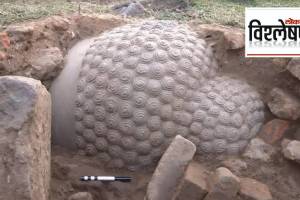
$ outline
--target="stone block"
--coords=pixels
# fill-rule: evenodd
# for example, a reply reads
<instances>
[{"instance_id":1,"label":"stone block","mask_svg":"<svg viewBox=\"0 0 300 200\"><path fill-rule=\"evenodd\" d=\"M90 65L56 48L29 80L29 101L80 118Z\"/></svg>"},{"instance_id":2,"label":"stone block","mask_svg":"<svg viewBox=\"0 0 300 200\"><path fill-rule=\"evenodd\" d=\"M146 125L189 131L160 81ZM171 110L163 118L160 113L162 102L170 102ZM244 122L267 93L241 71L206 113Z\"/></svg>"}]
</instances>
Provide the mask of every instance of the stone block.
<instances>
[{"instance_id":1,"label":"stone block","mask_svg":"<svg viewBox=\"0 0 300 200\"><path fill-rule=\"evenodd\" d=\"M193 143L186 139L181 136L177 135L172 142L166 151L163 155L158 165L148 186L147 190L146 199L149 200L172 200L181 181L184 176L184 174L188 165L193 158L196 151L196 147Z\"/></svg>"},{"instance_id":2,"label":"stone block","mask_svg":"<svg viewBox=\"0 0 300 200\"><path fill-rule=\"evenodd\" d=\"M204 199L205 200L230 200L235 199L238 192L240 188L240 182L239 178L226 168L222 167L221 167L216 170L216 171L211 177L209 181L209 192Z\"/></svg>"},{"instance_id":3,"label":"stone block","mask_svg":"<svg viewBox=\"0 0 300 200\"><path fill-rule=\"evenodd\" d=\"M291 141L284 140L282 144L282 150L283 154L287 159L295 161L299 163L300 163L300 141L295 140Z\"/></svg>"},{"instance_id":4,"label":"stone block","mask_svg":"<svg viewBox=\"0 0 300 200\"><path fill-rule=\"evenodd\" d=\"M46 89L39 81L29 78L14 76L4 76L0 78L0 169L0 199L44 200L48 200L49 195L50 173L50 149L51 115L51 101L50 96Z\"/></svg>"},{"instance_id":5,"label":"stone block","mask_svg":"<svg viewBox=\"0 0 300 200\"><path fill-rule=\"evenodd\" d=\"M191 162L186 171L185 176L182 183L175 200L187 200L185 199L192 200L196 200L203 199L208 192L207 180L209 173L203 166L195 162Z\"/></svg>"},{"instance_id":6,"label":"stone block","mask_svg":"<svg viewBox=\"0 0 300 200\"><path fill-rule=\"evenodd\" d=\"M244 200L272 200L272 196L269 190L268 186L256 180L249 178L242 178L240 179L241 181L240 185L241 187L239 192L239 196Z\"/></svg>"},{"instance_id":7,"label":"stone block","mask_svg":"<svg viewBox=\"0 0 300 200\"><path fill-rule=\"evenodd\" d=\"M265 124L259 134L259 137L263 139L266 143L271 144L273 144L279 141L283 138L285 133L289 130L290 126L290 122L289 121L277 119L273 119Z\"/></svg>"}]
</instances>

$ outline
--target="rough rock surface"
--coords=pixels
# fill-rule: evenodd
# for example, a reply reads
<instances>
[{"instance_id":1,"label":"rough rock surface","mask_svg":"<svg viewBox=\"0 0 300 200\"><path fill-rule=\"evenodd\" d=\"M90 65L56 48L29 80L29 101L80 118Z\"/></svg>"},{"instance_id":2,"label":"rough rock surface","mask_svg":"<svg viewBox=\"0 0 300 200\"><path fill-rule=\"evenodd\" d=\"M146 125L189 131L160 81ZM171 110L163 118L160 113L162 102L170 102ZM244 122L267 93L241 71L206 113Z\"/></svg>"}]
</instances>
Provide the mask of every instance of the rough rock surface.
<instances>
[{"instance_id":1,"label":"rough rock surface","mask_svg":"<svg viewBox=\"0 0 300 200\"><path fill-rule=\"evenodd\" d=\"M218 42L220 40L224 40L224 42L228 45L224 46L228 49L226 50L231 49L231 50L244 48L244 41L245 37L244 32L240 29L234 28L234 29L224 26L213 24L203 24L198 26L196 31L199 35L201 38L205 38L209 40L210 41Z\"/></svg>"},{"instance_id":2,"label":"rough rock surface","mask_svg":"<svg viewBox=\"0 0 300 200\"><path fill-rule=\"evenodd\" d=\"M240 181L240 187L239 196L244 200L272 200L272 196L269 190L268 186L256 180L249 178L241 178Z\"/></svg>"},{"instance_id":3,"label":"rough rock surface","mask_svg":"<svg viewBox=\"0 0 300 200\"><path fill-rule=\"evenodd\" d=\"M33 79L15 76L4 76L0 78L0 143L0 198L1 199L45 200L48 200L49 195L50 173L50 142L51 120L51 101L50 96L45 87L38 81Z\"/></svg>"},{"instance_id":4,"label":"rough rock surface","mask_svg":"<svg viewBox=\"0 0 300 200\"><path fill-rule=\"evenodd\" d=\"M259 137L263 139L266 143L271 144L273 144L281 140L290 128L290 122L285 120L275 119L273 119L265 124L262 128L262 130L258 133Z\"/></svg>"},{"instance_id":5,"label":"rough rock surface","mask_svg":"<svg viewBox=\"0 0 300 200\"><path fill-rule=\"evenodd\" d=\"M247 169L247 163L240 159L236 158L230 158L222 162L222 166L223 165L234 173L238 175L241 174L242 174L243 171Z\"/></svg>"},{"instance_id":6,"label":"rough rock surface","mask_svg":"<svg viewBox=\"0 0 300 200\"><path fill-rule=\"evenodd\" d=\"M28 69L31 71L25 72L31 75L30 76L34 77L39 80L47 80L52 79L62 70L63 66L63 57L62 53L59 48L55 47L50 47L52 48L43 49L39 49L34 53L33 54L29 60L29 64L33 67Z\"/></svg>"},{"instance_id":7,"label":"rough rock surface","mask_svg":"<svg viewBox=\"0 0 300 200\"><path fill-rule=\"evenodd\" d=\"M275 151L274 147L269 144L265 143L262 139L258 138L255 138L251 140L243 155L243 156L248 158L255 159L267 162L268 161L270 161L272 156L274 155Z\"/></svg>"},{"instance_id":8,"label":"rough rock surface","mask_svg":"<svg viewBox=\"0 0 300 200\"><path fill-rule=\"evenodd\" d=\"M6 52L6 58L0 61L0 75L17 75L35 78L45 82L45 81L50 82L49 78L52 78L58 75L64 65L58 65L61 59L61 54L64 56L69 48L76 42L83 38L91 37L104 31L125 23L124 20L115 16L109 15L71 15L69 16L53 16L40 20L30 22L26 22L15 25L10 25L4 31L9 37L10 41L10 45ZM37 64L34 60L42 56ZM46 51L45 57L41 51ZM36 68L41 68L41 70L37 70ZM55 58L54 55L58 55Z\"/></svg>"},{"instance_id":9,"label":"rough rock surface","mask_svg":"<svg viewBox=\"0 0 300 200\"><path fill-rule=\"evenodd\" d=\"M222 66L227 63L228 63L228 50L232 50L243 49L244 47L244 42L245 38L244 31L241 29L229 27L227 27L215 24L199 24L201 25L194 24L190 24L191 28L200 36L198 37L205 39L212 48L214 53L215 53L217 60L220 66Z\"/></svg>"},{"instance_id":10,"label":"rough rock surface","mask_svg":"<svg viewBox=\"0 0 300 200\"><path fill-rule=\"evenodd\" d=\"M300 80L300 59L298 58L292 58L289 63L288 62L287 68L293 76L294 76Z\"/></svg>"},{"instance_id":11,"label":"rough rock surface","mask_svg":"<svg viewBox=\"0 0 300 200\"><path fill-rule=\"evenodd\" d=\"M268 103L268 105L272 113L276 116L283 119L292 120L297 120L300 116L300 101L294 96L286 92L279 88L273 88L271 92L270 93L270 100Z\"/></svg>"},{"instance_id":12,"label":"rough rock surface","mask_svg":"<svg viewBox=\"0 0 300 200\"><path fill-rule=\"evenodd\" d=\"M230 200L235 199L236 196L240 188L240 182L239 178L230 172L227 168L221 167L216 170L216 171L212 176L209 181L209 191L204 200L221 200L219 199L226 200Z\"/></svg>"},{"instance_id":13,"label":"rough rock surface","mask_svg":"<svg viewBox=\"0 0 300 200\"><path fill-rule=\"evenodd\" d=\"M72 195L67 199L69 200L93 200L93 199L92 195L88 192L79 192L77 193L76 193Z\"/></svg>"},{"instance_id":14,"label":"rough rock surface","mask_svg":"<svg viewBox=\"0 0 300 200\"><path fill-rule=\"evenodd\" d=\"M294 141L288 141L284 142L283 140L282 147L282 151L284 156L288 159L293 160L299 163L300 163L300 141L292 140Z\"/></svg>"},{"instance_id":15,"label":"rough rock surface","mask_svg":"<svg viewBox=\"0 0 300 200\"><path fill-rule=\"evenodd\" d=\"M174 198L177 188L179 185L188 165L193 158L196 151L195 145L191 142L178 135L174 138L172 142L162 157L158 165L148 186L146 196L146 200L171 200Z\"/></svg>"},{"instance_id":16,"label":"rough rock surface","mask_svg":"<svg viewBox=\"0 0 300 200\"><path fill-rule=\"evenodd\" d=\"M176 196L175 200L196 200L203 199L208 192L207 180L209 173L203 166L195 162L191 162L186 170L184 178L179 188L179 191Z\"/></svg>"}]
</instances>

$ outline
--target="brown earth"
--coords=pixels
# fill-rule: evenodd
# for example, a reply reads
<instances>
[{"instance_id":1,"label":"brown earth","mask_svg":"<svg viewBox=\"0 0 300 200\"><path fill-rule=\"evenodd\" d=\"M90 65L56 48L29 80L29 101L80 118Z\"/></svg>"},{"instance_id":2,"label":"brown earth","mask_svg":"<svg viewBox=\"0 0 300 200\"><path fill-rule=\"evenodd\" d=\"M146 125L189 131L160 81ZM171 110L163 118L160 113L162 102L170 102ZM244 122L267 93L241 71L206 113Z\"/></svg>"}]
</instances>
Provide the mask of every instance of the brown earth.
<instances>
[{"instance_id":1,"label":"brown earth","mask_svg":"<svg viewBox=\"0 0 300 200\"><path fill-rule=\"evenodd\" d=\"M74 153L60 147L53 147L52 152L52 165L51 196L50 200L65 200L72 194L81 191L89 191L93 195L95 200L142 200L146 192L146 187L154 170L154 166L148 168L138 172L132 172L125 170L117 170L104 168L102 164L99 160L91 158L79 156ZM108 176L131 176L134 180L130 183L112 182L108 183L94 182L80 182L80 177L85 175Z\"/></svg>"},{"instance_id":2,"label":"brown earth","mask_svg":"<svg viewBox=\"0 0 300 200\"><path fill-rule=\"evenodd\" d=\"M0 59L0 75L19 75L34 78L42 81L48 87L55 76L63 69L64 63L60 62L56 64L51 72L47 72L47 66L35 66L31 59L40 56L38 51L56 48L59 50L64 57L69 49L77 42L85 38L88 38L99 34L103 32L125 23L124 19L110 15L79 15L75 14L70 16L54 16L41 20L10 25L3 33L8 35L10 42L9 47L4 51L5 55L4 59ZM45 76L40 76L40 74L45 74ZM0 44L0 50L1 48L1 42Z\"/></svg>"},{"instance_id":3,"label":"brown earth","mask_svg":"<svg viewBox=\"0 0 300 200\"><path fill-rule=\"evenodd\" d=\"M63 200L72 194L81 191L87 191L91 192L96 200L142 200L146 193L146 189L154 170L154 166L148 168L138 172L134 172L123 170L105 169L99 160L80 156L59 147L54 147L52 151L52 167L51 194L51 200ZM263 162L249 159L238 158L247 163L247 169L240 171L239 177L246 177L255 179L269 186L274 200L300 200L300 181L299 164L284 159L279 151L270 163ZM127 183L115 182L107 183L93 182L95 183L80 182L79 178L85 175L100 175L129 176L133 177L133 183ZM221 163L222 161L233 157L216 157L201 155L197 155L194 160L207 168L208 170L213 171L218 167L223 166Z\"/></svg>"},{"instance_id":4,"label":"brown earth","mask_svg":"<svg viewBox=\"0 0 300 200\"><path fill-rule=\"evenodd\" d=\"M154 166L148 168L138 172L131 172L124 170L105 169L100 161L95 158L83 157L60 147L54 146L52 149L52 163L51 200L66 200L70 195L79 191L87 191L91 192L96 200L142 200L146 192L146 187L154 170ZM53 17L39 21L31 22L20 26L27 27L33 27L32 33L21 37L18 34L13 36L20 37L12 39L11 46L7 51L8 59L0 62L0 75L16 74L24 76L35 77L29 73L31 67L28 63L28 59L36 49L54 47L58 47L65 56L67 52L77 41L99 34L104 31L125 23L125 20L112 16L75 16ZM269 97L269 91L274 87L278 87L290 91L296 95L300 96L300 81L291 75L286 69L289 59L245 59L243 48L233 49L226 49L222 44L219 51L223 51L225 58L220 60L222 66L220 70L221 74L229 74L234 77L245 79L259 91L266 103ZM252 178L259 180L269 186L274 200L300 200L300 166L283 158L279 150L270 163L241 158L248 165L247 169L240 171L240 176ZM124 175L133 177L133 183L104 183L96 182L92 183L80 182L79 178L84 175ZM212 157L204 155L197 155L194 159L212 171L221 166L221 161L228 159L225 157ZM274 118L274 117L267 108L267 121ZM299 121L293 121L291 127L298 127ZM46 84L50 84L52 80L41 80ZM292 134L287 134L286 137L292 137ZM277 143L274 147L280 149Z\"/></svg>"}]
</instances>

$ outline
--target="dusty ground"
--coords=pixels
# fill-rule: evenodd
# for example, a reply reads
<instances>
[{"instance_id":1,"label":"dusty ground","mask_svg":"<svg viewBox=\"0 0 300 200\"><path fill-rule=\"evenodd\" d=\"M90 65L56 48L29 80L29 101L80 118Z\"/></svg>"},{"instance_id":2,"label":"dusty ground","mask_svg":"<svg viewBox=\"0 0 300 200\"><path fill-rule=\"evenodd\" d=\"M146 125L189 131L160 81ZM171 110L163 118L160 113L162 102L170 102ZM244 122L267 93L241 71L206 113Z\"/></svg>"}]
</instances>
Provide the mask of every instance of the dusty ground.
<instances>
[{"instance_id":1,"label":"dusty ground","mask_svg":"<svg viewBox=\"0 0 300 200\"><path fill-rule=\"evenodd\" d=\"M104 168L97 158L93 158L83 157L70 152L67 150L60 147L54 147L52 150L52 171L51 194L51 200L65 200L70 195L79 191L88 191L92 193L95 200L143 200L146 191L146 187L154 170L154 166L148 168L138 172L132 172L125 170L117 170ZM82 182L78 179L83 175L110 176L129 176L133 177L133 181L130 183L113 182L109 183L93 182Z\"/></svg>"},{"instance_id":2,"label":"dusty ground","mask_svg":"<svg viewBox=\"0 0 300 200\"><path fill-rule=\"evenodd\" d=\"M88 191L92 193L96 200L142 200L145 194L147 185L154 170L154 166L148 168L138 172L132 172L125 170L121 170L105 169L98 160L79 156L59 147L54 147L52 153L52 171L51 194L51 200L63 200L73 193L81 191ZM248 159L241 159L247 163L247 169L240 171L238 175L241 177L250 177L268 185L273 196L274 200L300 200L300 178L299 167L298 165L283 158L279 152L270 163L261 162ZM121 175L133 177L133 183L123 183L119 182L105 183L96 182L92 183L82 182L78 179L84 175ZM211 157L203 155L196 155L195 160L205 166L208 170L212 171L221 166L222 161L233 157Z\"/></svg>"},{"instance_id":3,"label":"dusty ground","mask_svg":"<svg viewBox=\"0 0 300 200\"><path fill-rule=\"evenodd\" d=\"M146 187L154 170L154 166L148 168L138 172L133 172L122 170L105 169L102 164L97 158L82 157L61 147L53 146L52 153L52 171L51 194L51 200L65 200L72 194L79 191L88 191L93 194L95 200L142 200L146 191ZM227 52L228 54L227 62L224 62L220 72L226 74L230 74L235 77L247 80L251 85L255 86L262 96L265 102L268 100L268 92L274 87L278 86L286 90L292 91L300 96L300 86L299 81L287 72L284 67L288 61L287 59L245 59L243 50L232 50ZM9 70L5 69L0 62L0 74L5 75L2 71L9 72L8 74L21 74L27 69L26 60L26 56L31 54L32 49L51 46L56 46L60 48L64 55L72 45L81 39L90 37L114 26L120 25L119 21L112 24L99 21L89 17L67 19L71 21L68 29L72 32L53 32L52 27L58 24L50 24L38 29L39 35L34 35L28 44L20 49L11 49L12 53L22 59L12 59ZM240 171L239 176L254 178L268 185L275 200L300 200L300 169L298 165L283 158L279 150L279 144L275 144L278 152L271 162L263 162L247 159L240 158L247 163L248 169ZM102 183L98 182L92 183L80 182L79 178L84 175L124 175L133 177L133 183ZM208 157L204 155L196 155L195 160L206 166L209 170L214 171L217 167L221 166L221 161L227 159L226 157ZM267 110L267 121L275 117ZM13 67L21 65L20 63L24 63L24 68L18 69ZM296 121L292 126L296 126L300 122ZM74 25L73 20L76 20L76 28ZM47 34L42 36L42 32ZM292 135L287 135L287 137L292 137Z\"/></svg>"},{"instance_id":4,"label":"dusty ground","mask_svg":"<svg viewBox=\"0 0 300 200\"><path fill-rule=\"evenodd\" d=\"M300 183L300 178L299 167L298 165L283 158L279 150L279 146L277 146L278 150L277 154L272 158L272 161L268 163L255 160L247 159L239 157L240 159L247 163L247 169L241 170L239 176L242 177L249 177L257 180L268 185L273 197L273 200L300 200L300 189L299 191ZM213 170L223 165L220 163L228 158L224 157L219 157L215 158L202 156L197 155L195 158L196 161L201 163L209 169Z\"/></svg>"}]
</instances>

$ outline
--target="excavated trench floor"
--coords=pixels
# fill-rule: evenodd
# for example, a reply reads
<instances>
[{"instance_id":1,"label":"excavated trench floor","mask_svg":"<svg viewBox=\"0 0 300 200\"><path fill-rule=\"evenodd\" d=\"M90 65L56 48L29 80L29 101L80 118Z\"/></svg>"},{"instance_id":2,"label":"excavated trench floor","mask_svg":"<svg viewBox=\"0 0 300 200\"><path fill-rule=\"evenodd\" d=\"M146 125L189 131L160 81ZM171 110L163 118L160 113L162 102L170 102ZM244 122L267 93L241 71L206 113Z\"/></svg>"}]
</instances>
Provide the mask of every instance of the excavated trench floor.
<instances>
[{"instance_id":1,"label":"excavated trench floor","mask_svg":"<svg viewBox=\"0 0 300 200\"><path fill-rule=\"evenodd\" d=\"M51 191L51 200L65 200L72 194L81 191L88 191L92 193L95 200L142 200L145 194L147 185L156 166L151 166L141 171L134 172L123 170L106 169L98 159L80 156L61 147L52 145L52 162L51 166L52 170ZM285 159L280 151L280 143L273 145L277 152L270 162L266 162L240 157L237 157L247 163L247 168L237 172L237 176L253 178L269 186L271 192L274 200L300 200L300 169L299 165ZM220 70L222 74L231 74L232 76L247 80L252 85L259 91L265 101L268 99L268 91L274 87L279 86L286 89L297 91L295 78L286 72L282 71L281 64L276 65L271 59L245 59L243 50L228 50L220 49L226 51L227 59ZM110 175L124 175L133 177L133 183L121 183L117 182L107 183L96 182L90 183L78 181L81 175L97 175L101 176ZM197 155L194 160L207 168L208 170L213 171L218 167L222 166L222 162L230 157L211 157L204 155ZM98 34L98 33L85 28L88 26L93 27L96 20L87 18L81 21L81 37L77 38L77 41ZM35 47L49 45L49 39L48 43L39 44L40 40L36 40L32 45ZM52 31L53 39L59 35L61 30L56 29L57 33ZM268 110L266 122L274 117ZM70 42L68 45L62 44L66 53L70 48ZM106 28L99 28L102 23L97 23L97 31ZM109 23L105 23L103 27L110 27Z\"/></svg>"}]
</instances>

